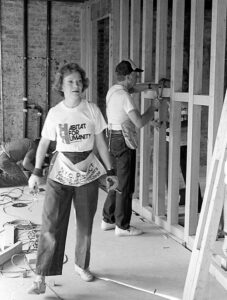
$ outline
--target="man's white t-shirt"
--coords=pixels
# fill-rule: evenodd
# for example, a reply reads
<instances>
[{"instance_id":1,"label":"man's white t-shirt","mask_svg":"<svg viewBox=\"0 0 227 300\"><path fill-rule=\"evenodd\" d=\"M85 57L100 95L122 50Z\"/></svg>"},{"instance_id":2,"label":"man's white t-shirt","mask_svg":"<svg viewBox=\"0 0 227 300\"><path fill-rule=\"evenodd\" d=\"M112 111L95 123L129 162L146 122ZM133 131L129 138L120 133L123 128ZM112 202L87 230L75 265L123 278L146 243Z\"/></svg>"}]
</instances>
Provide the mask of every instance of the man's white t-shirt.
<instances>
[{"instance_id":1,"label":"man's white t-shirt","mask_svg":"<svg viewBox=\"0 0 227 300\"><path fill-rule=\"evenodd\" d=\"M94 135L100 134L107 126L102 114L100 110L95 103L88 102L87 100L82 100L80 104L74 108L70 108L66 107L62 101L58 104L49 110L48 114L45 121L42 131L42 137L57 142L56 151L63 152L78 152L89 151L93 149L94 143Z\"/></svg>"},{"instance_id":2,"label":"man's white t-shirt","mask_svg":"<svg viewBox=\"0 0 227 300\"><path fill-rule=\"evenodd\" d=\"M134 103L133 99L128 92L122 85L118 84L116 84L111 87L108 92L106 98L106 110L108 122L109 129L118 130L122 129L121 128L121 124L125 121L129 119L128 114L131 111L136 109L135 103Z\"/></svg>"}]
</instances>

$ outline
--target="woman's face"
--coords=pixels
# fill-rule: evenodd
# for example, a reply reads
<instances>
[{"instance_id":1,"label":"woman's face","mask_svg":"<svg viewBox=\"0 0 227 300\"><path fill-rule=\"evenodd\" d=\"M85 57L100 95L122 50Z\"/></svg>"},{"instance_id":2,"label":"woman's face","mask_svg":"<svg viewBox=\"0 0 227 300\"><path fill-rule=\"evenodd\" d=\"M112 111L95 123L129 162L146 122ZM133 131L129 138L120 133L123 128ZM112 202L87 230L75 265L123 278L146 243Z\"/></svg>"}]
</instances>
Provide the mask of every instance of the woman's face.
<instances>
[{"instance_id":1,"label":"woman's face","mask_svg":"<svg viewBox=\"0 0 227 300\"><path fill-rule=\"evenodd\" d=\"M62 90L64 93L65 98L80 98L83 90L83 85L81 75L79 72L75 72L65 75L63 79Z\"/></svg>"}]
</instances>

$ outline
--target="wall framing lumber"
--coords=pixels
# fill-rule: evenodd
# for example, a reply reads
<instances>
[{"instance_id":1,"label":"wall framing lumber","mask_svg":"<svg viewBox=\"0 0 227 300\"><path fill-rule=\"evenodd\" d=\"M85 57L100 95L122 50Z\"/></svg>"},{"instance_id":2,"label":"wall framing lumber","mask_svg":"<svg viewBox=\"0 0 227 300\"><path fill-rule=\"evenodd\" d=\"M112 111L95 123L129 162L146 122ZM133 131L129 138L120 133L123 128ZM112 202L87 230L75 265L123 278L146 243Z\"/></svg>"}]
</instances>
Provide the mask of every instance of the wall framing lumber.
<instances>
[{"instance_id":1,"label":"wall framing lumber","mask_svg":"<svg viewBox=\"0 0 227 300\"><path fill-rule=\"evenodd\" d=\"M192 0L191 5L190 52L189 79L189 92L188 115L188 125L187 148L187 163L186 186L185 220L185 240L186 242L189 236L195 234L198 221L198 216L197 212L198 208L198 193L200 157L200 147L201 107L194 104L194 95L202 93L202 73L203 51L203 40L204 18L204 0Z\"/></svg>"},{"instance_id":2,"label":"wall framing lumber","mask_svg":"<svg viewBox=\"0 0 227 300\"><path fill-rule=\"evenodd\" d=\"M1 252L0 253L0 265L2 265L7 261L15 254L22 252L22 243L23 242L19 241L18 242L12 245L8 248L5 250Z\"/></svg>"},{"instance_id":3,"label":"wall framing lumber","mask_svg":"<svg viewBox=\"0 0 227 300\"><path fill-rule=\"evenodd\" d=\"M209 141L207 151L207 168L209 171L209 163L211 159L219 122L223 103L224 93L223 87L224 85L224 70L225 64L226 24L226 12L227 4L226 0L218 0L212 2L212 20L211 43L211 50L210 73L210 83L209 92L210 96L209 111L208 123Z\"/></svg>"},{"instance_id":4,"label":"wall framing lumber","mask_svg":"<svg viewBox=\"0 0 227 300\"><path fill-rule=\"evenodd\" d=\"M81 64L83 68L84 68L86 72L86 76L89 78L92 78L92 42L91 38L92 38L91 34L92 28L91 23L91 5L89 4L85 4L82 6L81 13L81 40L82 38L81 47ZM90 80L88 89L86 91L86 99L92 98L92 80Z\"/></svg>"},{"instance_id":5,"label":"wall framing lumber","mask_svg":"<svg viewBox=\"0 0 227 300\"><path fill-rule=\"evenodd\" d=\"M204 299L208 273L212 257L213 247L216 240L221 214L223 208L224 198L223 196L226 192L226 188L224 185L224 166L227 156L227 148L226 150L227 142L226 122L227 110L227 92L226 95L219 125L214 149L207 181L203 203L198 226L191 256L187 275L184 289L183 300Z\"/></svg>"},{"instance_id":6,"label":"wall framing lumber","mask_svg":"<svg viewBox=\"0 0 227 300\"><path fill-rule=\"evenodd\" d=\"M129 11L129 0L120 0L120 34L119 53L120 51L119 57L119 61L120 61L125 58L128 58L129 54Z\"/></svg>"},{"instance_id":7,"label":"wall framing lumber","mask_svg":"<svg viewBox=\"0 0 227 300\"><path fill-rule=\"evenodd\" d=\"M144 71L142 74L142 82L152 82L152 56L153 42L152 44L153 36L153 1L149 0L144 0L143 5L143 9L142 46L142 68ZM149 204L149 196L150 166L151 147L150 146L151 140L150 127L148 123L146 126L141 129L140 134L140 167L139 190L139 198L143 207ZM141 113L143 114L147 109L150 105L150 100L145 98L144 92L141 95Z\"/></svg>"},{"instance_id":8,"label":"wall framing lumber","mask_svg":"<svg viewBox=\"0 0 227 300\"><path fill-rule=\"evenodd\" d=\"M109 46L109 87L113 86L114 81L114 77L115 69L116 66L119 62L119 53L120 29L120 0L113 0L111 1L112 9L112 13L110 17L110 21Z\"/></svg>"},{"instance_id":9,"label":"wall framing lumber","mask_svg":"<svg viewBox=\"0 0 227 300\"><path fill-rule=\"evenodd\" d=\"M140 46L138 42L139 40L140 42L140 33L141 11L141 0L131 0L131 8L130 29L130 58L136 63L134 64L140 65ZM140 157L139 152L138 150L136 153L136 171L135 186L134 197L138 198L139 192L139 178L138 173ZM132 96L139 111L140 109L140 95L138 92L137 94L133 94ZM138 130L138 140L140 140L140 133Z\"/></svg>"},{"instance_id":10,"label":"wall framing lumber","mask_svg":"<svg viewBox=\"0 0 227 300\"><path fill-rule=\"evenodd\" d=\"M154 138L153 173L153 200L154 214L159 216L165 214L165 199L166 177L166 126L165 121L159 130L154 129ZM158 82L162 78L166 78L167 35L168 6L168 1L164 0L159 0L161 1L157 1L157 9L156 32L156 60L155 77L155 81ZM158 117L160 121L164 121L166 120L167 106L166 102L162 100L161 106L159 110L159 115Z\"/></svg>"},{"instance_id":11,"label":"wall framing lumber","mask_svg":"<svg viewBox=\"0 0 227 300\"><path fill-rule=\"evenodd\" d=\"M183 73L183 54L184 32L184 9L185 5L184 1L177 0L173 1L172 30L172 41L171 74L171 91L170 114L170 125L169 148L169 161L168 184L168 196L167 219L170 225L174 224L178 224L178 211L179 203L178 205L179 185L179 169L173 166L180 166L180 150L181 128L181 103L176 101L174 97L174 92L180 90L182 81Z\"/></svg>"}]
</instances>

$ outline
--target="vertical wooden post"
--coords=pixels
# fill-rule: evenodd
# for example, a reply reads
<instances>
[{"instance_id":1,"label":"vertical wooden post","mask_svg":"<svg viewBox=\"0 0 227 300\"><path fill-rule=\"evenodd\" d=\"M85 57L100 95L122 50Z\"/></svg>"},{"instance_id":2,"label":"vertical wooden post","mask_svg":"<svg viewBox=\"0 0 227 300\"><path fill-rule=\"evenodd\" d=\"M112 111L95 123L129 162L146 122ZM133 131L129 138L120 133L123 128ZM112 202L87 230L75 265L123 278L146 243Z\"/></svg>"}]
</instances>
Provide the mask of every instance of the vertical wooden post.
<instances>
[{"instance_id":1,"label":"vertical wooden post","mask_svg":"<svg viewBox=\"0 0 227 300\"><path fill-rule=\"evenodd\" d=\"M141 7L141 0L131 0L131 7L130 34L130 58L138 65L140 65L140 37ZM138 149L136 155L137 156L136 163L136 171L135 184L135 188L134 197L137 198L139 193L139 182L138 169L140 157ZM140 94L138 93L133 95L134 100L137 107L140 111ZM138 132L138 136L140 139L140 132Z\"/></svg>"},{"instance_id":2,"label":"vertical wooden post","mask_svg":"<svg viewBox=\"0 0 227 300\"><path fill-rule=\"evenodd\" d=\"M192 300L196 299L200 300L205 299L204 297L206 292L205 288L207 281L212 254L218 230L221 214L223 208L224 180L224 164L227 158L227 133L226 129L227 107L227 92L226 95L219 125L209 172L205 191L204 200L194 243L184 289L183 300Z\"/></svg>"},{"instance_id":3,"label":"vertical wooden post","mask_svg":"<svg viewBox=\"0 0 227 300\"><path fill-rule=\"evenodd\" d=\"M164 122L160 129L154 129L154 155L153 160L154 164L153 173L153 203L154 211L155 215L159 216L165 214L165 197L166 175L166 126ZM166 69L167 47L167 31L168 9L168 1L164 0L157 1L156 38L156 62L155 79L157 83L161 78L166 77ZM166 110L167 108L164 100L159 110L159 120L161 121L166 118Z\"/></svg>"},{"instance_id":4,"label":"vertical wooden post","mask_svg":"<svg viewBox=\"0 0 227 300\"><path fill-rule=\"evenodd\" d=\"M84 8L85 12L82 16L85 19L82 24L83 24L82 33L83 41L81 45L81 47L85 47L86 48L81 48L81 52L83 52L82 58L86 72L87 77L90 79L92 78L92 54L91 56L92 50L91 31L91 8L90 4L85 4ZM86 97L87 99L92 98L92 80L90 80L89 86L87 90L86 91Z\"/></svg>"},{"instance_id":5,"label":"vertical wooden post","mask_svg":"<svg viewBox=\"0 0 227 300\"><path fill-rule=\"evenodd\" d=\"M128 58L129 56L129 0L120 0L120 34L119 53L120 51L119 57L119 61L120 61L125 58Z\"/></svg>"},{"instance_id":6,"label":"vertical wooden post","mask_svg":"<svg viewBox=\"0 0 227 300\"><path fill-rule=\"evenodd\" d=\"M142 37L142 68L145 70L142 74L142 82L152 81L152 60L153 38L153 0L144 0L143 5L143 14ZM139 197L142 206L148 205L149 201L150 171L151 173L150 166L151 144L150 123L140 130L140 174ZM150 99L145 99L143 92L141 98L141 113L144 113L150 105Z\"/></svg>"},{"instance_id":7,"label":"vertical wooden post","mask_svg":"<svg viewBox=\"0 0 227 300\"><path fill-rule=\"evenodd\" d=\"M172 26L172 30L171 71L171 91L170 114L169 118L170 124L169 149L169 161L168 184L168 207L167 220L170 225L174 224L178 224L178 206L179 184L179 170L177 166L181 165L180 164L180 151L181 129L181 103L174 100L174 93L181 90L182 85L183 63L184 23L184 19L185 1L179 0L174 0L173 3Z\"/></svg>"},{"instance_id":8,"label":"vertical wooden post","mask_svg":"<svg viewBox=\"0 0 227 300\"><path fill-rule=\"evenodd\" d=\"M112 13L110 17L110 32L109 37L110 35L109 44L109 87L113 86L114 80L115 68L116 66L119 62L119 50L120 30L120 0L113 0L111 1L112 9Z\"/></svg>"},{"instance_id":9,"label":"vertical wooden post","mask_svg":"<svg viewBox=\"0 0 227 300\"><path fill-rule=\"evenodd\" d=\"M210 73L210 82L209 93L210 97L209 112L208 124L209 140L207 151L207 173L209 170L209 168L214 145L215 140L223 103L224 92L223 88L224 84L224 78L225 56L226 34L226 0L218 0L212 2L212 20L211 43L211 50Z\"/></svg>"},{"instance_id":10,"label":"vertical wooden post","mask_svg":"<svg viewBox=\"0 0 227 300\"><path fill-rule=\"evenodd\" d=\"M198 219L198 191L199 177L200 155L201 111L201 106L195 105L194 102L194 95L198 95L202 93L202 75L203 53L203 39L204 17L204 0L192 0L191 7L190 52L189 79L189 93L188 116L188 125L187 148L187 163L186 186L185 220L185 240L187 243L189 235L194 235L196 231Z\"/></svg>"}]
</instances>

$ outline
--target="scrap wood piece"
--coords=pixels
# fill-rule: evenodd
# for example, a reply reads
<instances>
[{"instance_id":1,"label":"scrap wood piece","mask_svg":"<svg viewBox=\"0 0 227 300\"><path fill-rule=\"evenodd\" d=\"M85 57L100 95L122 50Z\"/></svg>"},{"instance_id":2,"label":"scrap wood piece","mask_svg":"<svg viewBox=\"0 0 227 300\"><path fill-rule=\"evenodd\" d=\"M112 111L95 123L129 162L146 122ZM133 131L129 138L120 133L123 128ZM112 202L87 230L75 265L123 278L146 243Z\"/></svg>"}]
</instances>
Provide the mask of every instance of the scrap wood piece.
<instances>
[{"instance_id":1,"label":"scrap wood piece","mask_svg":"<svg viewBox=\"0 0 227 300\"><path fill-rule=\"evenodd\" d=\"M15 254L19 254L18 253L22 252L22 243L23 242L19 241L18 242L12 245L8 248L5 250L1 252L0 253L0 265L4 264L7 261Z\"/></svg>"},{"instance_id":2,"label":"scrap wood piece","mask_svg":"<svg viewBox=\"0 0 227 300\"><path fill-rule=\"evenodd\" d=\"M222 258L215 255L215 258L213 255L212 260L212 262L209 269L210 274L215 277L218 282L227 290L227 271L223 269L223 266L222 266L224 258L223 259L219 259Z\"/></svg>"}]
</instances>

